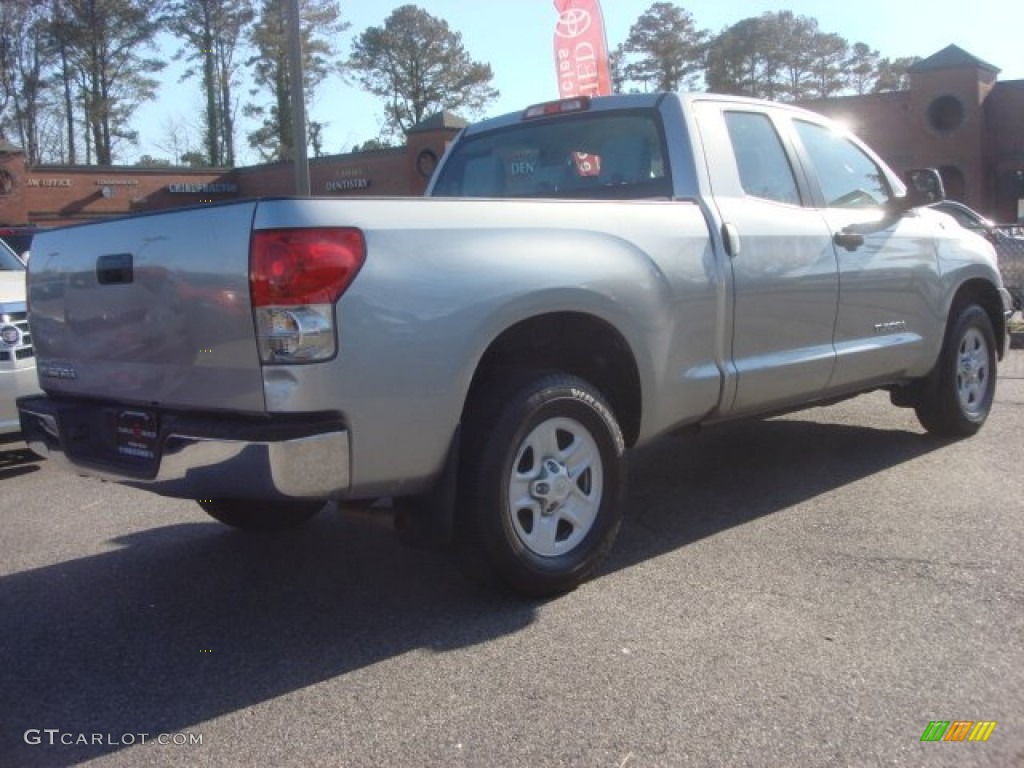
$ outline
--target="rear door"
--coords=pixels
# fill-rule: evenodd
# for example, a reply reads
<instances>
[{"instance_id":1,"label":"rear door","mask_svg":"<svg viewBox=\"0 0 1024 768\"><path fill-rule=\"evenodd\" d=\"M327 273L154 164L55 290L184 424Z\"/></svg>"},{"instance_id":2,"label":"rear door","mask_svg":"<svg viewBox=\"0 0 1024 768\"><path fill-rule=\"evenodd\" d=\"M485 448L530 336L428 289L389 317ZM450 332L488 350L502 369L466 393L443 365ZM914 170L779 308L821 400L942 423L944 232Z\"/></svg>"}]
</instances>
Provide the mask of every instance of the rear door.
<instances>
[{"instance_id":1,"label":"rear door","mask_svg":"<svg viewBox=\"0 0 1024 768\"><path fill-rule=\"evenodd\" d=\"M829 229L820 212L804 204L810 202L810 189L794 162L788 129L782 130L773 109L752 104L698 100L694 105L705 151L714 200L730 242L733 304L732 360L738 377L734 402L723 404L723 411L736 413L771 408L806 400L824 389L832 374L835 357L832 341L838 300L838 269Z\"/></svg>"}]
</instances>

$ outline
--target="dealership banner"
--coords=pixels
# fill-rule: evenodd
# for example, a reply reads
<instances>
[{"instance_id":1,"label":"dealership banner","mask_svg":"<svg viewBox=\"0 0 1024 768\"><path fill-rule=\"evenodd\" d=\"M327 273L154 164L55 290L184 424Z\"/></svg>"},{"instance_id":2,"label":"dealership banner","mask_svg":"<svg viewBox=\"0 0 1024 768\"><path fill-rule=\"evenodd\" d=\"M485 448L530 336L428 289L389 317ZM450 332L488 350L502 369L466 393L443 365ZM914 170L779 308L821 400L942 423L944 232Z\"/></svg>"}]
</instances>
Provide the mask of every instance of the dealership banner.
<instances>
[{"instance_id":1,"label":"dealership banner","mask_svg":"<svg viewBox=\"0 0 1024 768\"><path fill-rule=\"evenodd\" d=\"M607 46L602 15L599 0L554 0L554 5L559 14L554 33L554 49L560 98L610 95L612 91ZM575 153L576 172L581 176L598 176L600 172L600 157L585 153Z\"/></svg>"},{"instance_id":2,"label":"dealership banner","mask_svg":"<svg viewBox=\"0 0 1024 768\"><path fill-rule=\"evenodd\" d=\"M605 31L599 0L553 0L559 15L554 34L554 49L560 98L608 95L612 93Z\"/></svg>"}]
</instances>

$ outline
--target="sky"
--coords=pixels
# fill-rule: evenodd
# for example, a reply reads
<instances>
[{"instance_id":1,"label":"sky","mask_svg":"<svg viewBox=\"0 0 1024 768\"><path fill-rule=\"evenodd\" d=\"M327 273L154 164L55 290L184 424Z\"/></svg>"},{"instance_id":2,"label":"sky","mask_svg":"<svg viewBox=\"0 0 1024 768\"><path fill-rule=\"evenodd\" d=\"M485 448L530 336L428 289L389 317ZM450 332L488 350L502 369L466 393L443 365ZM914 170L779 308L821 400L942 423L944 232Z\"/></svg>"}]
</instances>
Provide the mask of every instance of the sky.
<instances>
[{"instance_id":1,"label":"sky","mask_svg":"<svg viewBox=\"0 0 1024 768\"><path fill-rule=\"evenodd\" d=\"M760 0L689 0L675 3L691 13L698 27L716 33L746 17L785 10L818 19L821 31L839 33L851 43L864 42L885 57L928 56L952 43L1000 69L999 80L1024 79L1024 4L1019 0L864 0L854 2L806 0L773 3ZM558 97L552 42L557 13L552 0L341 0L342 16L352 25L335 42L342 57L347 57L354 39L368 27L381 26L394 9L411 1L433 16L446 20L454 31L461 33L463 44L473 59L490 64L500 97L489 105L481 118L500 114ZM169 158L167 133L171 124L189 125L195 147L200 147L202 100L196 79L178 85L182 65L171 61L161 76L163 83L156 100L138 109L133 125L140 133L140 145L121 151L122 162L132 162L143 154ZM342 153L379 135L384 116L378 100L338 75L320 85L309 118L325 123L324 153ZM609 50L624 41L636 20L655 0L601 0ZM256 152L248 148L243 123L235 144L241 151L240 164L258 163ZM172 38L162 37L157 41L168 59L178 45Z\"/></svg>"}]
</instances>

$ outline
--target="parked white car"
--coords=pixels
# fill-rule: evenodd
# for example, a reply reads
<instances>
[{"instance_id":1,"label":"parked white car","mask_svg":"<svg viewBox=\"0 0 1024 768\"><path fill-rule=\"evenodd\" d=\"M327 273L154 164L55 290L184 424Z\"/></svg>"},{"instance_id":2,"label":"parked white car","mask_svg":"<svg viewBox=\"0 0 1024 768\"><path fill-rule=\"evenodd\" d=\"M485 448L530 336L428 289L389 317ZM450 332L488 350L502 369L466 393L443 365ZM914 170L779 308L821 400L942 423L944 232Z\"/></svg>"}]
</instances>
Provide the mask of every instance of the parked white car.
<instances>
[{"instance_id":1,"label":"parked white car","mask_svg":"<svg viewBox=\"0 0 1024 768\"><path fill-rule=\"evenodd\" d=\"M28 325L26 306L26 267L5 243L0 242L0 442L19 433L20 427L15 398L39 392L34 352Z\"/></svg>"},{"instance_id":2,"label":"parked white car","mask_svg":"<svg viewBox=\"0 0 1024 768\"><path fill-rule=\"evenodd\" d=\"M950 215L962 227L978 234L991 242L995 248L1001 273L1006 287L1013 299L1015 309L1024 310L1024 228L1011 225L999 225L963 204L952 200L944 200L930 207Z\"/></svg>"}]
</instances>

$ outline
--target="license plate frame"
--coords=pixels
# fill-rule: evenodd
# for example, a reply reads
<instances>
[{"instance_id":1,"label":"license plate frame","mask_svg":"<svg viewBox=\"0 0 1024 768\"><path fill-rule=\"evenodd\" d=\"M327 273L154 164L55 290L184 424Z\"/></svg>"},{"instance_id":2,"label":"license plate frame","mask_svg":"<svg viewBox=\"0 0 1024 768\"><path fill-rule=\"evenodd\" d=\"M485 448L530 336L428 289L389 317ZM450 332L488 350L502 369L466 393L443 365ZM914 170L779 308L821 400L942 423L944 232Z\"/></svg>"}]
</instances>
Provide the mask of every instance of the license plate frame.
<instances>
[{"instance_id":1,"label":"license plate frame","mask_svg":"<svg viewBox=\"0 0 1024 768\"><path fill-rule=\"evenodd\" d=\"M151 411L139 409L125 409L118 412L115 421L115 436L116 448L119 455L140 459L150 460L156 457L159 435L159 420L157 414Z\"/></svg>"}]
</instances>

